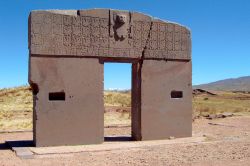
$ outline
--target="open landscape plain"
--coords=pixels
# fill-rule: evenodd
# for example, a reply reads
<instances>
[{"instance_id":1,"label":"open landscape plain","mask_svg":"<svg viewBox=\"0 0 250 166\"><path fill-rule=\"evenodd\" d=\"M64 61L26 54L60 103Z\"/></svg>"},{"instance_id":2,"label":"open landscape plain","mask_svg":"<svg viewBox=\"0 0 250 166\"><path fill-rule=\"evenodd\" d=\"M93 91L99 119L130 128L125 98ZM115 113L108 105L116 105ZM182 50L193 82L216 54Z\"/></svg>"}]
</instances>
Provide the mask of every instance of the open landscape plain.
<instances>
[{"instance_id":1,"label":"open landscape plain","mask_svg":"<svg viewBox=\"0 0 250 166\"><path fill-rule=\"evenodd\" d=\"M249 165L250 161L250 93L243 91L231 92L233 91L207 91L200 89L193 90L193 138L204 138L204 140L199 142L184 142L182 143L175 138L170 138L168 143L162 143L158 141L151 141L144 145L133 148L127 147L121 149L83 152L69 153L54 153L43 155L37 155L32 159L22 159L16 156L15 152L11 150L6 141L32 140L32 93L30 87L25 86L15 88L0 89L0 165L222 165ZM131 116L130 112L131 102L131 95L130 91L119 92L115 91L105 91L104 94L105 107L104 114L105 137L112 136L130 135L131 131ZM124 140L116 140L117 145L130 141ZM109 139L103 145L109 147Z\"/></svg>"}]
</instances>

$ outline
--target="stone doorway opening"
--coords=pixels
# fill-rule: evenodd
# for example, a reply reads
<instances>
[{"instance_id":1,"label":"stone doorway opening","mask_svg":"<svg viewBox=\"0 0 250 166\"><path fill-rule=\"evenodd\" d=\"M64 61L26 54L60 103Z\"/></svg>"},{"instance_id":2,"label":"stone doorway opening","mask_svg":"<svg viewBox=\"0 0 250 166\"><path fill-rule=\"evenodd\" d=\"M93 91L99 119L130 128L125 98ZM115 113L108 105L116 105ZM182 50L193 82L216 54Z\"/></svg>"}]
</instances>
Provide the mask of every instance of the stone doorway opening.
<instances>
[{"instance_id":1,"label":"stone doorway opening","mask_svg":"<svg viewBox=\"0 0 250 166\"><path fill-rule=\"evenodd\" d=\"M107 62L123 62L132 64L131 119L131 135L133 140L148 140L165 139L171 137L186 137L192 135L192 69L191 46L191 34L189 29L179 24L165 21L138 12L108 9L92 9L88 10L40 10L32 11L29 16L29 84L33 87L34 97L34 103L33 108L35 115L33 119L34 125L34 140L35 146L46 146L92 144L102 143L104 136L104 128L103 73L103 65Z\"/></svg>"},{"instance_id":2,"label":"stone doorway opening","mask_svg":"<svg viewBox=\"0 0 250 166\"><path fill-rule=\"evenodd\" d=\"M140 117L137 112L138 108L136 107L138 103L138 91L138 72L137 70L138 62L130 61L104 61L104 141L125 141L138 140L137 135L141 134L140 133L138 127L139 127Z\"/></svg>"}]
</instances>

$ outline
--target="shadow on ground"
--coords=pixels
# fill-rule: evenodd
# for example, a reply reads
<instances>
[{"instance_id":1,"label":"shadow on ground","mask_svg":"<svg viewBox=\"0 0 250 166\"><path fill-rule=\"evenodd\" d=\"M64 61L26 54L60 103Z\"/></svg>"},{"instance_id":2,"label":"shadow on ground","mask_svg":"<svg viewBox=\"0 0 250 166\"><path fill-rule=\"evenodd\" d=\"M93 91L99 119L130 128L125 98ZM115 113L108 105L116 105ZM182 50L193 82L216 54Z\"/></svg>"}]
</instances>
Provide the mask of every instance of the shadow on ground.
<instances>
[{"instance_id":1,"label":"shadow on ground","mask_svg":"<svg viewBox=\"0 0 250 166\"><path fill-rule=\"evenodd\" d=\"M5 142L6 146L13 147L17 147L15 148L20 147L34 147L34 143L33 140L19 140L17 141L7 141Z\"/></svg>"},{"instance_id":2,"label":"shadow on ground","mask_svg":"<svg viewBox=\"0 0 250 166\"><path fill-rule=\"evenodd\" d=\"M132 141L133 140L131 136L105 136L104 139L105 142L112 142L127 141Z\"/></svg>"}]
</instances>

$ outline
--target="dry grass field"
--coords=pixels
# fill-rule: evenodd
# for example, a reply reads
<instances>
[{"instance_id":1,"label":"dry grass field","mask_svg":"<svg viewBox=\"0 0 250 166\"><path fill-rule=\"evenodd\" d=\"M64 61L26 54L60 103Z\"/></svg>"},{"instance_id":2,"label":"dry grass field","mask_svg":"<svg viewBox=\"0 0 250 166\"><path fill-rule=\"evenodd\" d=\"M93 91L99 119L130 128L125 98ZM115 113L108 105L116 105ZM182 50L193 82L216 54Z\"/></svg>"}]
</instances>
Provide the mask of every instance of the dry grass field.
<instances>
[{"instance_id":1,"label":"dry grass field","mask_svg":"<svg viewBox=\"0 0 250 166\"><path fill-rule=\"evenodd\" d=\"M16 130L31 129L32 127L32 103L33 105L32 98L32 94L29 87L25 86L22 86L22 87L3 89L0 90L0 130Z\"/></svg>"},{"instance_id":2,"label":"dry grass field","mask_svg":"<svg viewBox=\"0 0 250 166\"><path fill-rule=\"evenodd\" d=\"M32 130L32 92L28 86L22 86L20 87L4 89L0 89L0 130ZM195 94L193 97L193 113L194 117L206 116L210 114L217 114L225 112L229 112L233 113L237 115L250 115L250 94L244 93L222 92L216 92L215 95L205 93ZM104 93L105 110L104 112L105 126L114 125L130 125L131 121L130 106L131 108L131 93L128 91L124 92L106 91Z\"/></svg>"},{"instance_id":3,"label":"dry grass field","mask_svg":"<svg viewBox=\"0 0 250 166\"><path fill-rule=\"evenodd\" d=\"M201 116L205 116L213 114L226 113L224 112L232 113L236 115L250 115L250 94L241 92L237 93L236 92L232 92L218 91L220 92L215 92L215 95L205 94L207 93L203 94L193 95L193 113L194 117Z\"/></svg>"}]
</instances>

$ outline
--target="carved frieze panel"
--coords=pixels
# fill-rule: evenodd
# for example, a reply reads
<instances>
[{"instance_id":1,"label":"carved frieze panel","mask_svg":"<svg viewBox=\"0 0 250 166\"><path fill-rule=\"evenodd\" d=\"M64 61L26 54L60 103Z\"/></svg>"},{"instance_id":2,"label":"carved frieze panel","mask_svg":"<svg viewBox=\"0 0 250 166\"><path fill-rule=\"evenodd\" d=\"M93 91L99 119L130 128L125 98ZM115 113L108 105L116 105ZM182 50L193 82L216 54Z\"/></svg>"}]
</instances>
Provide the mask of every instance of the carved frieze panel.
<instances>
[{"instance_id":1,"label":"carved frieze panel","mask_svg":"<svg viewBox=\"0 0 250 166\"><path fill-rule=\"evenodd\" d=\"M148 48L145 52L145 58L150 58L171 59L190 59L190 45L187 43L190 43L190 33L186 28L176 24L170 23L164 23L159 21L153 22L152 29L151 29L149 42L147 48Z\"/></svg>"},{"instance_id":2,"label":"carved frieze panel","mask_svg":"<svg viewBox=\"0 0 250 166\"><path fill-rule=\"evenodd\" d=\"M88 15L69 15L56 13L48 11L35 11L31 13L29 22L30 26L29 31L29 45L31 55L51 55L82 56L113 57L136 58L140 58L177 59L191 59L191 46L190 31L186 28L177 24L154 20L153 18L147 20L139 18L137 13L136 19L133 19L133 14L125 11L116 11L110 10L109 17L92 17Z\"/></svg>"}]
</instances>

